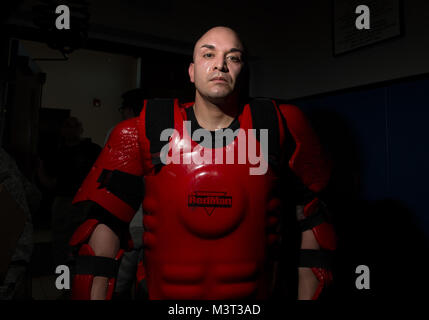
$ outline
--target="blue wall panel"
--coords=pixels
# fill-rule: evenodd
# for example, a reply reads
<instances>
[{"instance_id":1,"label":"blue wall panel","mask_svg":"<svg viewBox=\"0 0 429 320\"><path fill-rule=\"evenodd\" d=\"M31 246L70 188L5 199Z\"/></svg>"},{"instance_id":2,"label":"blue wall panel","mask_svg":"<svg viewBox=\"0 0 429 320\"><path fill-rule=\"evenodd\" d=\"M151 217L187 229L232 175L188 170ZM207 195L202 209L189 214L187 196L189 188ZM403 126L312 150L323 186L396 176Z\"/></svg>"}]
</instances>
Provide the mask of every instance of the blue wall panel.
<instances>
[{"instance_id":1,"label":"blue wall panel","mask_svg":"<svg viewBox=\"0 0 429 320\"><path fill-rule=\"evenodd\" d=\"M388 85L368 90L361 89L350 92L334 94L318 98L303 99L292 102L298 105L319 128L321 132L328 130L333 131L329 134L330 140L335 139L335 130L339 127L347 127L349 140L354 149L360 181L360 198L370 201L388 199L394 199L412 211L420 228L429 236L429 217L426 198L428 192L427 181L429 181L429 136L428 132L429 124L429 79L424 79ZM343 140L341 145L336 145L337 149L342 147L347 148L347 140ZM334 123L332 120L320 119L330 117L336 119L343 124ZM338 129L340 135L345 132ZM325 128L328 121L330 128Z\"/></svg>"},{"instance_id":2,"label":"blue wall panel","mask_svg":"<svg viewBox=\"0 0 429 320\"><path fill-rule=\"evenodd\" d=\"M427 260L429 229L428 198L429 164L429 77L417 80L410 80L367 88L363 88L316 97L291 101L305 112L319 135L322 142L332 155L336 166L328 191L328 201L333 213L333 222L339 238L335 267L336 280L333 292L340 298L382 297L388 295L393 297L424 294L423 289L429 286L428 279L420 273L429 268ZM356 267L362 264L370 267L372 280L371 290L360 291L355 288Z\"/></svg>"},{"instance_id":3,"label":"blue wall panel","mask_svg":"<svg viewBox=\"0 0 429 320\"><path fill-rule=\"evenodd\" d=\"M390 191L392 197L403 202L415 213L419 223L428 235L429 231L428 195L429 167L429 80L422 80L393 85L389 89L389 97L390 95L388 117L389 121L390 157Z\"/></svg>"}]
</instances>

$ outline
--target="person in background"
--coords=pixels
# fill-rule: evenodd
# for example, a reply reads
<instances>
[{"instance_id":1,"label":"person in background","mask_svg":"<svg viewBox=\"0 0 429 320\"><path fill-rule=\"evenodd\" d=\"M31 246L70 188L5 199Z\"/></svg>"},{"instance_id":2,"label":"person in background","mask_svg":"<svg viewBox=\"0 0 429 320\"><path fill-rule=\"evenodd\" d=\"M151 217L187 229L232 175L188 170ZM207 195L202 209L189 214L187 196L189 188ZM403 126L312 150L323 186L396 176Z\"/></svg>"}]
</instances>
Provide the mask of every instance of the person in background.
<instances>
[{"instance_id":1,"label":"person in background","mask_svg":"<svg viewBox=\"0 0 429 320\"><path fill-rule=\"evenodd\" d=\"M41 193L21 172L18 168L14 160L4 149L0 147L0 185L9 193L26 215L26 220L23 231L19 237L5 277L0 282L0 300L21 299L31 299L31 285L29 285L30 277L28 273L28 268L31 258L33 250L33 233L32 214L37 211L39 205L41 200Z\"/></svg>"},{"instance_id":2,"label":"person in background","mask_svg":"<svg viewBox=\"0 0 429 320\"><path fill-rule=\"evenodd\" d=\"M54 266L67 264L69 260L70 250L68 242L75 229L86 216L88 206L84 205L72 206L72 200L95 161L101 151L101 147L95 143L89 138L82 138L83 128L82 124L77 117L68 117L61 126L60 135L60 139L58 147L51 155L50 159L44 159L39 166L38 177L41 184L53 190L55 197L52 206L51 226L52 230L53 252L53 256Z\"/></svg>"}]
</instances>

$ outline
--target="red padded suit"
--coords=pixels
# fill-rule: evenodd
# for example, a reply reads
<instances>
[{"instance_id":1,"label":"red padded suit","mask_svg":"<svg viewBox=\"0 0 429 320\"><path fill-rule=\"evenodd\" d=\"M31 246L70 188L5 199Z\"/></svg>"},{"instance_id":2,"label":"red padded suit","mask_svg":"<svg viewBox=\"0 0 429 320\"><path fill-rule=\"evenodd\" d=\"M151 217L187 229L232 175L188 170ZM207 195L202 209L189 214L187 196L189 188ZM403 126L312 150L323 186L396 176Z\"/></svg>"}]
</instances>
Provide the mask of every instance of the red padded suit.
<instances>
[{"instance_id":1,"label":"red padded suit","mask_svg":"<svg viewBox=\"0 0 429 320\"><path fill-rule=\"evenodd\" d=\"M238 120L241 131L233 141L222 148L222 152L211 150L192 140L190 132L184 128L183 122L187 120L186 108L190 108L192 104L181 104L174 99L174 130L168 142L169 156L179 155L180 163L170 163L155 167L153 159L160 155L151 153L151 141L147 138L146 122L147 100L139 117L121 122L113 131L99 158L74 199L74 203L89 200L96 203L124 222L130 222L135 212L132 207L104 188L97 182L102 170L117 170L136 176L144 177L145 191L143 203L144 245L144 263L149 299L216 299L269 298L271 290L274 263L269 253L279 243L279 237L275 230L282 212L282 202L294 200L275 192L281 178L268 162L266 174L250 174L254 168L262 165L250 161L246 151L241 143L244 139L247 150L252 144L258 151L260 142L250 129L254 128L250 105L244 106ZM275 105L280 146L284 146L286 129L294 139L294 151L283 163L312 191L317 193L325 187L330 175L330 166L322 152L317 138L300 110L294 105ZM312 229L322 248L333 250L336 246L332 228L328 223ZM195 164L195 153L209 161ZM305 207L308 215L318 199L315 199ZM227 164L225 159L235 159L234 164ZM268 161L265 155L261 161Z\"/></svg>"}]
</instances>

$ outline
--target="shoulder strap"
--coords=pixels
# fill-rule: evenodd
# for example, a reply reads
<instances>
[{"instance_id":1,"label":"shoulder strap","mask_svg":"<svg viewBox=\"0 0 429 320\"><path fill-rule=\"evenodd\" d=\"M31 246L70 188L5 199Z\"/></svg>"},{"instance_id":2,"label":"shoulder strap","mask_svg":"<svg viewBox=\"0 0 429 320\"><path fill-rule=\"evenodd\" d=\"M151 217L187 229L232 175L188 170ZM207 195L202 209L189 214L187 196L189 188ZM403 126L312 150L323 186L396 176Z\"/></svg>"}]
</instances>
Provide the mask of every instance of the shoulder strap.
<instances>
[{"instance_id":1,"label":"shoulder strap","mask_svg":"<svg viewBox=\"0 0 429 320\"><path fill-rule=\"evenodd\" d=\"M277 165L280 158L280 153L281 149L280 142L280 131L276 107L273 101L269 99L258 98L253 100L249 104L251 112L253 127L253 129L256 129L256 137L259 142L260 140L260 129L268 129L268 136L269 156L268 154L269 163L273 165Z\"/></svg>"},{"instance_id":2,"label":"shoulder strap","mask_svg":"<svg viewBox=\"0 0 429 320\"><path fill-rule=\"evenodd\" d=\"M259 129L269 129L268 144L269 142L269 164L274 168L281 166L281 163L284 158L289 159L293 153L296 147L295 142L287 126L285 119L273 100L265 98L256 98L250 102L250 106L253 126L254 129L257 129L256 136L259 142L260 134ZM280 116L280 120L282 124L284 139L282 146L280 139L280 129L278 116Z\"/></svg>"},{"instance_id":3,"label":"shoulder strap","mask_svg":"<svg viewBox=\"0 0 429 320\"><path fill-rule=\"evenodd\" d=\"M160 141L161 132L165 129L170 128L174 128L174 99L151 99L147 100L145 117L146 135L150 143L150 152L152 156L152 161L155 162L160 161L159 154L162 148L165 144L165 141ZM157 163L153 163L154 165L159 164Z\"/></svg>"}]
</instances>

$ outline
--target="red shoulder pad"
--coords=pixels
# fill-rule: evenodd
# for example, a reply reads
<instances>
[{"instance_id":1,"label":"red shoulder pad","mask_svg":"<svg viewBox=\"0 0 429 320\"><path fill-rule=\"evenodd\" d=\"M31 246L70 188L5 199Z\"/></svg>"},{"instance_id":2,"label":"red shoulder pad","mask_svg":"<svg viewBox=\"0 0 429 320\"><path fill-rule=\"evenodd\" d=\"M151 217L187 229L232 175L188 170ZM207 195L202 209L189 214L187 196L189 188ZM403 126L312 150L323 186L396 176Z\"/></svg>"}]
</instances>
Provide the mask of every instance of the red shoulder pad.
<instances>
[{"instance_id":1,"label":"red shoulder pad","mask_svg":"<svg viewBox=\"0 0 429 320\"><path fill-rule=\"evenodd\" d=\"M318 192L325 188L329 180L331 173L331 164L329 159L322 149L319 139L302 111L297 107L293 105L279 105L280 110L285 119L287 127L294 139L296 144L295 150L289 161L289 166L292 170L311 191Z\"/></svg>"},{"instance_id":2,"label":"red shoulder pad","mask_svg":"<svg viewBox=\"0 0 429 320\"><path fill-rule=\"evenodd\" d=\"M111 193L105 188L101 188L98 180L103 170L117 170L134 175L139 176L143 175L143 166L139 141L139 134L138 130L139 124L139 118L133 118L121 122L113 129L106 144L74 198L73 203L90 200L95 202L123 221L130 222L135 212L133 208Z\"/></svg>"}]
</instances>

